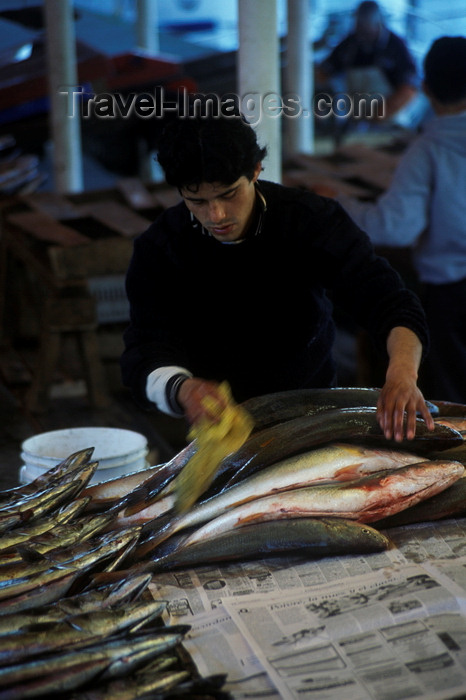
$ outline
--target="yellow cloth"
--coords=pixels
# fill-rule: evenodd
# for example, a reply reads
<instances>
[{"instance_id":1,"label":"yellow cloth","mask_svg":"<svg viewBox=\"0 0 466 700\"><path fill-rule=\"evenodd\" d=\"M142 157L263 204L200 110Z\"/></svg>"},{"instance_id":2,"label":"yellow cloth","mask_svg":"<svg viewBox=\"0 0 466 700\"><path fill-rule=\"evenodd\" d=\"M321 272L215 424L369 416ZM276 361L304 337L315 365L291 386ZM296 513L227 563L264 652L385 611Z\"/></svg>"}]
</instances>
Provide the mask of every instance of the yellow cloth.
<instances>
[{"instance_id":1,"label":"yellow cloth","mask_svg":"<svg viewBox=\"0 0 466 700\"><path fill-rule=\"evenodd\" d=\"M232 400L230 388L227 382L223 382L220 386L220 391L226 403L225 409L209 395L203 399L203 406L220 419L216 423L204 418L191 427L188 437L192 440L197 440L197 450L174 481L175 503L176 510L181 513L188 510L206 490L213 480L220 462L229 454L239 449L249 436L253 428L253 421L249 414Z\"/></svg>"}]
</instances>

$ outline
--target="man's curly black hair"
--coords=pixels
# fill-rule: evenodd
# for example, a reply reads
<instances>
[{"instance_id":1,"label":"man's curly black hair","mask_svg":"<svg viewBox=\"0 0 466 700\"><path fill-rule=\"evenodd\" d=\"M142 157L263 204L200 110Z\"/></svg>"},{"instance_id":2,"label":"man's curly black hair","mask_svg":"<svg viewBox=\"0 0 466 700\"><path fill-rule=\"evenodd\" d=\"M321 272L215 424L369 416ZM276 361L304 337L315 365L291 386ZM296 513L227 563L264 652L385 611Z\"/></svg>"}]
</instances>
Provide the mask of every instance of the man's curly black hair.
<instances>
[{"instance_id":1,"label":"man's curly black hair","mask_svg":"<svg viewBox=\"0 0 466 700\"><path fill-rule=\"evenodd\" d=\"M157 158L164 171L167 183L181 188L197 189L202 182L230 185L243 176L251 181L257 164L266 157L267 149L258 145L256 133L243 117L237 115L227 116L191 117L175 119L166 124L159 143Z\"/></svg>"}]
</instances>

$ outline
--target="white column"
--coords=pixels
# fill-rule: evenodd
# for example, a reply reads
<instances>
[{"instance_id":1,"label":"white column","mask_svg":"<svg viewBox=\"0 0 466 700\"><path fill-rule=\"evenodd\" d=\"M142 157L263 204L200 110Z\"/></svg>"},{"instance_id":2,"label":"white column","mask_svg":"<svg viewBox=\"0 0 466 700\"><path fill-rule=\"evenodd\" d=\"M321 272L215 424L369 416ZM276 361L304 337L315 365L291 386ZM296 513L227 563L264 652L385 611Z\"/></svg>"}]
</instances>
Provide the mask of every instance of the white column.
<instances>
[{"instance_id":1,"label":"white column","mask_svg":"<svg viewBox=\"0 0 466 700\"><path fill-rule=\"evenodd\" d=\"M281 111L277 103L281 100L279 63L279 42L277 22L277 0L238 0L238 18L239 40L238 65L238 86L243 112L257 131L259 144L268 148L268 155L264 162L264 179L281 182L282 176L281 145Z\"/></svg>"},{"instance_id":2,"label":"white column","mask_svg":"<svg viewBox=\"0 0 466 700\"><path fill-rule=\"evenodd\" d=\"M313 78L313 66L312 47L309 35L309 0L287 0L288 23L286 67L284 79L284 94L296 94L302 113L298 116L284 118L284 153L285 159L295 153L312 153L314 149L314 116L312 110Z\"/></svg>"},{"instance_id":3,"label":"white column","mask_svg":"<svg viewBox=\"0 0 466 700\"><path fill-rule=\"evenodd\" d=\"M47 41L47 57L50 106L50 120L53 149L53 165L55 190L62 193L83 191L83 184L80 118L78 111L70 115L68 95L63 92L78 85L76 62L76 48L72 0L45 0L45 18Z\"/></svg>"},{"instance_id":4,"label":"white column","mask_svg":"<svg viewBox=\"0 0 466 700\"><path fill-rule=\"evenodd\" d=\"M157 0L137 0L136 38L137 48L141 49L151 55L157 55L159 52L159 42L158 25Z\"/></svg>"}]
</instances>

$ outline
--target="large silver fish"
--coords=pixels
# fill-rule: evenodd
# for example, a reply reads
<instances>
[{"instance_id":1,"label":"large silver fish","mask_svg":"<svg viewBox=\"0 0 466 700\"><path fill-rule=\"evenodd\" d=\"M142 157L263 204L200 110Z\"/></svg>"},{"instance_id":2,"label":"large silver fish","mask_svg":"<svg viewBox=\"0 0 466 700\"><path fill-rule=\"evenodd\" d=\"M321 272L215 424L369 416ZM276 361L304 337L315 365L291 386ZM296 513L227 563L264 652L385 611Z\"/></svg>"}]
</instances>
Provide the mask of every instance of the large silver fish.
<instances>
[{"instance_id":1,"label":"large silver fish","mask_svg":"<svg viewBox=\"0 0 466 700\"><path fill-rule=\"evenodd\" d=\"M182 536L178 545L166 554L158 553L148 567L153 572L170 570L174 568L209 565L213 562L265 558L273 556L301 556L314 558L342 554L359 554L384 550L390 546L390 540L370 526L341 518L320 517L318 518L294 518L254 523L184 547Z\"/></svg>"},{"instance_id":2,"label":"large silver fish","mask_svg":"<svg viewBox=\"0 0 466 700\"><path fill-rule=\"evenodd\" d=\"M340 481L349 481L374 472L389 468L395 468L421 461L419 456L401 451L377 449L347 444L333 444L296 455L276 463L216 495L199 503L184 515L156 519L146 524L146 530L153 528L157 530L159 541L183 529L199 525L220 515L224 512L249 501L271 494L333 480ZM142 544L137 551L141 553L145 550Z\"/></svg>"},{"instance_id":3,"label":"large silver fish","mask_svg":"<svg viewBox=\"0 0 466 700\"><path fill-rule=\"evenodd\" d=\"M257 431L284 421L307 415L311 415L331 409L365 407L376 406L380 393L380 388L352 387L334 387L332 388L316 388L292 390L266 394L246 400L241 405L252 417ZM439 410L437 406L429 402L425 402L432 414L438 414Z\"/></svg>"},{"instance_id":4,"label":"large silver fish","mask_svg":"<svg viewBox=\"0 0 466 700\"><path fill-rule=\"evenodd\" d=\"M129 493L140 487L151 478L153 485L156 478L160 477L162 481L166 480L168 468L164 465L157 465L134 473L95 484L86 487L82 493L82 495L89 498L90 502L88 506L89 511L112 507L119 504L120 500Z\"/></svg>"},{"instance_id":5,"label":"large silver fish","mask_svg":"<svg viewBox=\"0 0 466 700\"><path fill-rule=\"evenodd\" d=\"M250 476L254 473L278 461L306 451L312 448L337 441L349 441L400 450L408 450L414 453L425 454L426 450L442 450L463 443L462 436L456 430L438 424L432 432L428 430L423 420L416 418L416 437L412 440L405 440L400 443L386 440L377 420L377 411L375 407L335 409L282 422L253 434L242 447L224 459L218 467L217 474L207 495L212 495ZM170 478L165 484L161 484L160 478L154 486L150 479L126 497L125 515L131 515L146 508L152 503L172 493L173 485ZM178 470L183 467L183 460L179 459L175 466ZM189 454L187 449L195 450L195 445L191 444L185 448L185 454Z\"/></svg>"},{"instance_id":6,"label":"large silver fish","mask_svg":"<svg viewBox=\"0 0 466 700\"><path fill-rule=\"evenodd\" d=\"M433 431L428 430L423 419L416 419L416 436L411 440L406 439L399 443L386 439L378 423L376 407L368 408L345 408L327 411L313 416L306 416L282 423L261 431L249 439L240 450L223 460L219 473L220 484L229 486L270 464L318 445L339 440L390 448L408 450L414 453L424 454L428 451L447 449L463 443L461 434L446 426L436 425Z\"/></svg>"},{"instance_id":7,"label":"large silver fish","mask_svg":"<svg viewBox=\"0 0 466 700\"><path fill-rule=\"evenodd\" d=\"M377 528L387 528L422 522L433 521L445 518L462 517L466 516L466 477L461 477L448 488L433 496L416 504L412 507L393 515L383 519L377 522Z\"/></svg>"},{"instance_id":8,"label":"large silver fish","mask_svg":"<svg viewBox=\"0 0 466 700\"><path fill-rule=\"evenodd\" d=\"M254 500L228 511L207 523L186 538L182 546L186 546L248 523L294 517L336 516L364 523L374 522L411 506L447 488L464 474L464 466L457 462L438 461L423 462L405 466L400 469L383 471L348 483L319 485L287 491Z\"/></svg>"}]
</instances>

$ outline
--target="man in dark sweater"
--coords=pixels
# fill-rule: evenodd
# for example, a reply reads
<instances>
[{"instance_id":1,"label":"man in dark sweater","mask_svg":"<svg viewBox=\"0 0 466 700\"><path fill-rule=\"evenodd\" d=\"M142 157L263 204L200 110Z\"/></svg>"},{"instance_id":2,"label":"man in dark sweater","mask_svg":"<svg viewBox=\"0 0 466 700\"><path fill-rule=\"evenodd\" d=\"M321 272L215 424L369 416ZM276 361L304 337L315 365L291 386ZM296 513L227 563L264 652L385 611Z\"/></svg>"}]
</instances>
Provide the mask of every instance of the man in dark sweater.
<instances>
[{"instance_id":1,"label":"man in dark sweater","mask_svg":"<svg viewBox=\"0 0 466 700\"><path fill-rule=\"evenodd\" d=\"M177 186L184 201L164 211L150 228L136 239L127 277L127 290L132 317L125 335L125 350L121 359L123 379L139 403L196 422L206 411L202 399L208 393L222 402L217 383L227 380L237 401L267 393L301 388L334 386L337 380L332 350L334 337L333 304L348 312L355 321L370 332L377 346L388 356L388 369L378 408L378 419L387 437L413 437L417 410L432 429L433 423L417 384L417 370L428 341L425 317L420 302L383 258L377 257L367 236L357 227L335 201L259 179L266 150L258 145L254 131L239 115L219 118L180 118L167 126L157 154L169 184ZM409 419L403 428L404 411Z\"/></svg>"}]
</instances>

